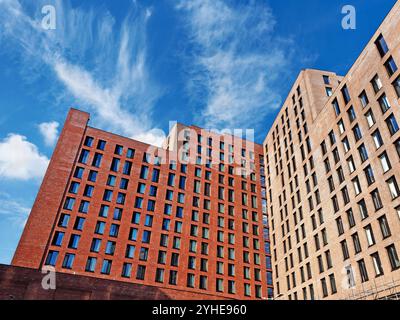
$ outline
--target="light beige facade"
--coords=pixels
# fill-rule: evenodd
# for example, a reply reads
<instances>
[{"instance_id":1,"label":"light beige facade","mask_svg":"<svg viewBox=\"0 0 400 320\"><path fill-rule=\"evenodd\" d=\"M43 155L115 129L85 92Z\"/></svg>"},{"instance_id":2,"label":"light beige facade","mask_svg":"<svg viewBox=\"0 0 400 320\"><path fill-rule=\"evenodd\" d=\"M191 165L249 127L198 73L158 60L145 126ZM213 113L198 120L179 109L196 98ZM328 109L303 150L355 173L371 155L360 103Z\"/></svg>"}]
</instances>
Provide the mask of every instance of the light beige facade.
<instances>
[{"instance_id":1,"label":"light beige facade","mask_svg":"<svg viewBox=\"0 0 400 320\"><path fill-rule=\"evenodd\" d=\"M345 77L340 77L330 71L306 70L301 72L264 142L267 194L271 244L274 291L275 299L372 299L388 297L400 292L400 193L398 185L400 181L400 132L397 125L400 121L400 73L396 66L400 66L400 5L398 1Z\"/></svg>"}]
</instances>

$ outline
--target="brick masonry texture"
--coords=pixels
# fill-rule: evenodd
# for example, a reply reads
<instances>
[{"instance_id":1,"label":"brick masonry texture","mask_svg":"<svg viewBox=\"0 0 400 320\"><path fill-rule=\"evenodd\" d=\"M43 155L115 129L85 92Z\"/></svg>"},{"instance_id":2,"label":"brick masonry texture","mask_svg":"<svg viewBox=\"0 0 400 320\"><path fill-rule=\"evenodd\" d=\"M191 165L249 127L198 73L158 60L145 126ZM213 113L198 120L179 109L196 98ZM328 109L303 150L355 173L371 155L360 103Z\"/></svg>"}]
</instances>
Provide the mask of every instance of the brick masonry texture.
<instances>
[{"instance_id":1,"label":"brick masonry texture","mask_svg":"<svg viewBox=\"0 0 400 320\"><path fill-rule=\"evenodd\" d=\"M56 290L46 290L42 288L42 280L44 276L39 270L28 268L0 265L0 300L221 300L221 297L210 294L163 288L153 286L102 279L91 277L59 273L56 274Z\"/></svg>"},{"instance_id":2,"label":"brick masonry texture","mask_svg":"<svg viewBox=\"0 0 400 320\"><path fill-rule=\"evenodd\" d=\"M396 184L388 184L394 181L400 182L400 132L395 124L392 129L388 126L389 120L400 121L400 106L399 71L389 72L386 66L392 57L398 67L400 63L400 4L398 1L344 78L331 72L316 70L305 70L301 72L264 142L268 211L270 223L273 272L275 296L284 299L371 299L400 292L400 264L398 256L400 248L400 200ZM382 35L388 45L388 51L381 55L376 42ZM382 84L381 88L374 90L371 81L377 74ZM382 154L390 158L391 167L386 170L382 164ZM385 96L392 107L387 110L381 109L380 102ZM360 151L364 145L368 153L368 159L362 158ZM377 145L376 131L380 131L382 146ZM368 117L372 111L376 122L368 124ZM368 98L368 103L361 102L363 91ZM379 191L381 206L374 198ZM367 173L372 171L375 179L370 179ZM368 214L361 212L364 204ZM346 87L350 99L345 99ZM334 135L335 142L329 138ZM327 87L331 90L328 96ZM335 112L335 101L338 107Z\"/></svg>"},{"instance_id":3,"label":"brick masonry texture","mask_svg":"<svg viewBox=\"0 0 400 320\"><path fill-rule=\"evenodd\" d=\"M272 295L271 269L267 269L269 255L269 240L263 236L268 234L265 209L262 172L263 162L262 146L229 136L179 124L172 130L162 149L88 126L90 115L72 108L67 117L64 127L12 262L16 266L40 269L47 264L54 264L58 272L148 285L193 293L193 296L209 294L223 298L262 299ZM188 163L186 172L182 172L181 161L172 170L169 164L174 155L180 161L181 151L186 143L191 157L195 160L200 151L203 158L217 159L221 164L212 163L208 168L203 164ZM119 159L120 165L116 172L110 168L114 159ZM102 242L98 250L93 250L92 239L98 239ZM96 182L89 181L89 171L97 171ZM127 257L127 245L136 247L132 257ZM106 259L112 262L110 270L104 272L103 264ZM191 133L190 139L182 142L181 137L189 129ZM129 173L123 174L123 168L128 161L132 165ZM117 179L115 186L107 185L111 174ZM65 214L69 216L68 225L61 225L60 221ZM99 216L102 206L108 206L108 215ZM128 188L118 188L123 178L128 180ZM87 185L94 188L93 195L84 194ZM114 208L122 208L122 216L114 217ZM97 259L94 268L88 268L88 259ZM141 267L145 267L144 280L137 277ZM74 173L78 167L83 169L83 175L77 178ZM82 150L88 150L88 159L81 161ZM102 155L100 166L94 163L95 155ZM99 222L105 225L103 232L95 232ZM187 285L189 274L194 276L193 287ZM77 228L76 220L84 218L83 228ZM80 236L76 249L71 245L75 236ZM175 184L168 185L170 174L175 174ZM234 174L244 170L255 171L250 175ZM140 176L143 166L149 169L146 177ZM103 198L107 189L112 192L112 199ZM123 203L118 203L117 197L120 193L125 196ZM74 199L74 204L70 209L66 205L69 199ZM51 252L57 252L57 259L50 261ZM146 215L152 216L152 223L146 225ZM169 239L164 246L160 245L162 236ZM126 155L129 149L135 150L133 158ZM119 156L115 151L117 146L122 146L122 152ZM130 238L133 229L137 231L137 239ZM173 193L173 199L167 200L167 190ZM64 238L58 244L56 238L61 232ZM151 187L157 187L156 195L149 193ZM232 154L236 161L231 164L227 159ZM200 134L202 138L201 150L197 148ZM165 261L159 261L160 251L165 255ZM105 141L104 149L97 147L100 141ZM89 146L85 145L88 137L94 140ZM158 158L168 161L160 164L155 163ZM180 186L181 177L186 179L184 187ZM90 203L87 211L82 204L86 201ZM189 259L195 260L193 267L189 268ZM196 241L196 250L190 250L192 243ZM118 234L111 234L114 227L118 227ZM151 239L144 239L147 232L151 232ZM166 213L165 205L170 205L171 211ZM153 182L154 172L158 172L158 178ZM176 283L170 282L176 272ZM207 149L213 150L211 154L204 155ZM80 184L76 191L70 186ZM178 212L179 208L183 208L183 217ZM145 190L143 194L139 190L141 184ZM68 256L73 258L73 262L68 263ZM106 252L107 243L112 252ZM145 154L152 154L146 161ZM139 198L143 205L136 205ZM184 197L184 201L178 201L178 197ZM171 261L178 257L176 265ZM164 276L156 278L161 271ZM206 184L210 191L206 194ZM217 273L217 263L220 269Z\"/></svg>"}]
</instances>

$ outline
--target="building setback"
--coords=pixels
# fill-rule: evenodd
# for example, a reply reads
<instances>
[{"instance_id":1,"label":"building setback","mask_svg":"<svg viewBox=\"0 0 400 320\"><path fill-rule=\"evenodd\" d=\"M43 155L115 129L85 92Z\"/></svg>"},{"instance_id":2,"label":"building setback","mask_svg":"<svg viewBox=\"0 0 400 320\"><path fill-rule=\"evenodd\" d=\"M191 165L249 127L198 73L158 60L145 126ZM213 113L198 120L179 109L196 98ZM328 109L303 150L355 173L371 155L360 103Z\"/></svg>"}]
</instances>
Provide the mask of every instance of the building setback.
<instances>
[{"instance_id":1,"label":"building setback","mask_svg":"<svg viewBox=\"0 0 400 320\"><path fill-rule=\"evenodd\" d=\"M398 1L345 77L340 77L330 71L306 70L301 72L285 102L264 142L268 211L270 225L275 299L364 299L383 298L400 292L400 192L398 184L400 180L400 134L398 124L400 120L400 74L397 67L400 62L400 4Z\"/></svg>"},{"instance_id":2,"label":"building setback","mask_svg":"<svg viewBox=\"0 0 400 320\"><path fill-rule=\"evenodd\" d=\"M273 297L269 250L268 229L268 223L266 215L264 165L262 146L232 136L203 130L197 127L175 124L161 149L88 126L89 114L71 108L12 262L13 266L40 269L46 266L53 266L57 272L139 284L182 292L172 295L181 299L198 299L203 294L204 298L265 299Z\"/></svg>"}]
</instances>

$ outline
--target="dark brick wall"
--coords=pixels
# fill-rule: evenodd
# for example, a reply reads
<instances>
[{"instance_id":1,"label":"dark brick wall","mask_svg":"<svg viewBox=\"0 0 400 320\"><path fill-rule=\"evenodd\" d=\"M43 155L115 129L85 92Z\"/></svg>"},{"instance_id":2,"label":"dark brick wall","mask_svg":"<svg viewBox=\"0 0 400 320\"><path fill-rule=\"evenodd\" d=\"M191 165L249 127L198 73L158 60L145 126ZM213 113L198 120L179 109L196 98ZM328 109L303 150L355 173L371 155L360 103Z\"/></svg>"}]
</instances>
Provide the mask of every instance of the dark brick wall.
<instances>
[{"instance_id":1,"label":"dark brick wall","mask_svg":"<svg viewBox=\"0 0 400 320\"><path fill-rule=\"evenodd\" d=\"M5 265L0 265L0 300L106 300L219 300L224 298L213 295L196 293L182 290L176 290L145 285L102 279L91 277L61 273L56 274L56 290L46 290L42 288L41 283L44 275L39 270Z\"/></svg>"}]
</instances>

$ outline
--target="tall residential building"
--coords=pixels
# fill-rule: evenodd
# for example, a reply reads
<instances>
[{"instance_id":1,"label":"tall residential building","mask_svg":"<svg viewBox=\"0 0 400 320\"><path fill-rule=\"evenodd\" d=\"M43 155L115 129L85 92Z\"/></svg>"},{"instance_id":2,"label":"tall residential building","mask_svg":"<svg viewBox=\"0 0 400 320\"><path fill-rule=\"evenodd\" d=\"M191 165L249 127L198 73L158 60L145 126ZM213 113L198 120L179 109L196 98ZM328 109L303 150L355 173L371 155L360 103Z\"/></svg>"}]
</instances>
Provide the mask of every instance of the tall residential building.
<instances>
[{"instance_id":1,"label":"tall residential building","mask_svg":"<svg viewBox=\"0 0 400 320\"><path fill-rule=\"evenodd\" d=\"M188 299L200 297L243 299L266 299L273 296L265 197L264 163L262 146L232 135L216 133L192 126L174 125L162 149L88 126L89 114L72 109L69 113L11 265L39 269L53 265L58 272L140 284L167 289L171 292L184 291L179 297Z\"/></svg>"},{"instance_id":2,"label":"tall residential building","mask_svg":"<svg viewBox=\"0 0 400 320\"><path fill-rule=\"evenodd\" d=\"M400 62L400 4L398 1L344 78L330 72L307 69L301 72L264 142L268 212L270 223L274 293L276 299L369 299L386 297L400 292L400 161L400 134L398 124L400 120L400 73L397 66Z\"/></svg>"}]
</instances>

